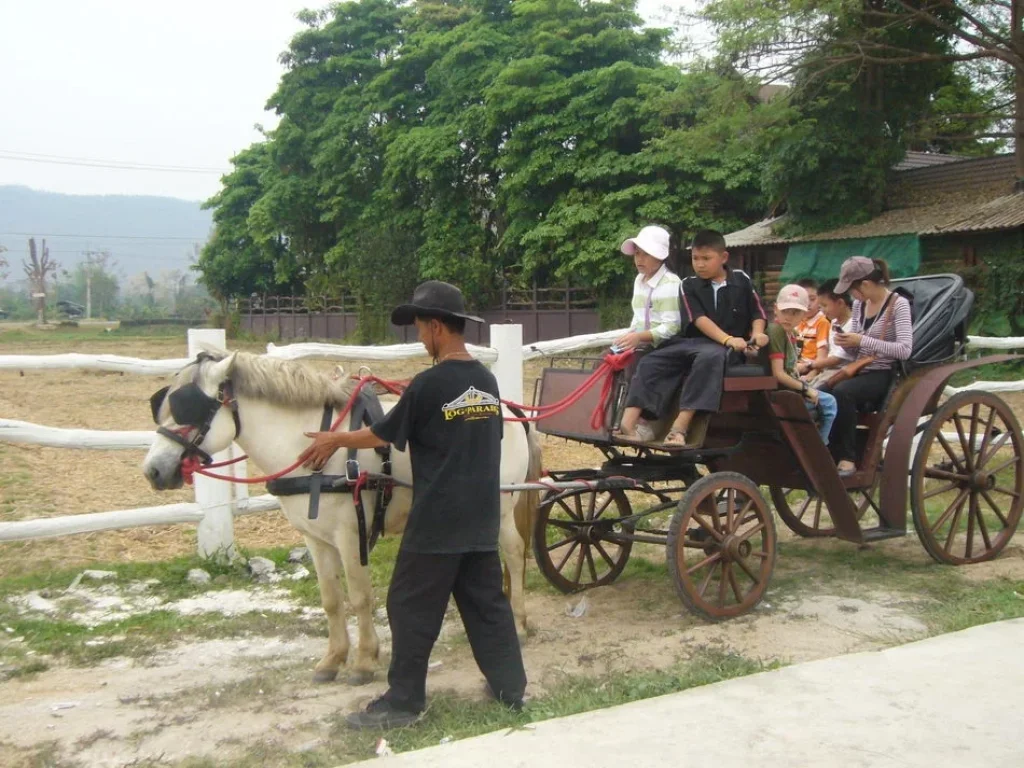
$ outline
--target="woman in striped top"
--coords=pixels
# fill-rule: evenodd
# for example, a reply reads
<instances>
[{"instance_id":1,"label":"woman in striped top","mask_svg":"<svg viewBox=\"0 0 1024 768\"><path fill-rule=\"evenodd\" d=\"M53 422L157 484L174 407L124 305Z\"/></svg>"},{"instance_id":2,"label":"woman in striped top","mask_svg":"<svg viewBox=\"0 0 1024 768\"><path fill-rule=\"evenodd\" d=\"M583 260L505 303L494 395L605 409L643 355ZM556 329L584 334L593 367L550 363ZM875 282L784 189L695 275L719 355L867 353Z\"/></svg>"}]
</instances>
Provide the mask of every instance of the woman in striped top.
<instances>
[{"instance_id":1,"label":"woman in striped top","mask_svg":"<svg viewBox=\"0 0 1024 768\"><path fill-rule=\"evenodd\" d=\"M657 346L680 331L681 321L679 305L680 278L664 264L669 254L669 233L659 226L647 226L642 229L638 235L623 242L620 249L622 253L632 257L638 273L634 283L632 304L633 318L628 332L615 341L615 347L621 350L634 349L645 346Z\"/></svg>"},{"instance_id":2,"label":"woman in striped top","mask_svg":"<svg viewBox=\"0 0 1024 768\"><path fill-rule=\"evenodd\" d=\"M857 412L862 408L875 409L889 389L897 363L911 357L913 339L911 309L907 299L889 290L889 269L884 261L855 255L843 263L835 293L840 294L849 291L853 299L851 332L834 335L836 343L856 355L857 360L872 358L860 374L840 383L830 390L838 402L838 414L833 425L831 436L841 475L855 472Z\"/></svg>"}]
</instances>

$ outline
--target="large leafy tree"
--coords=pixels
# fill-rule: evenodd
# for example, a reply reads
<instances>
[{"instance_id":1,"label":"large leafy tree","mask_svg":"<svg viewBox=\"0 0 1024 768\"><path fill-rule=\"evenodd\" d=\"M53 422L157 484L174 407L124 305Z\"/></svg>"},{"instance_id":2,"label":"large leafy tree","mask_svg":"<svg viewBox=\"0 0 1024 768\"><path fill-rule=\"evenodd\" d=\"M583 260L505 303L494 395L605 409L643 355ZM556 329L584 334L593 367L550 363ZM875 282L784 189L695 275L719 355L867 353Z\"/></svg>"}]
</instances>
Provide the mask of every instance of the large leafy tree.
<instances>
[{"instance_id":1,"label":"large leafy tree","mask_svg":"<svg viewBox=\"0 0 1024 768\"><path fill-rule=\"evenodd\" d=\"M192 268L201 272L200 282L221 302L232 296L246 296L254 292L286 292L300 283L300 270L284 244L284 234L272 237L250 223L250 217L264 192L265 180L270 171L270 143L261 143L244 150L232 159L233 170L222 179L223 189L204 206L213 209L214 233Z\"/></svg>"},{"instance_id":2,"label":"large leafy tree","mask_svg":"<svg viewBox=\"0 0 1024 768\"><path fill-rule=\"evenodd\" d=\"M705 0L704 15L717 29L720 50L745 71L767 81L784 81L792 87L791 115L767 135L766 191L776 202L787 201L799 228L812 229L878 212L885 172L907 147L978 154L995 152L1024 130L1024 100L1017 98L1024 86L1024 39L1021 22L1024 0L791 0L754 4L739 0ZM1018 177L1024 179L1024 143L1016 141Z\"/></svg>"},{"instance_id":3,"label":"large leafy tree","mask_svg":"<svg viewBox=\"0 0 1024 768\"><path fill-rule=\"evenodd\" d=\"M363 337L379 336L387 306L406 295L420 278L440 278L459 283L477 307L495 301L503 285L566 280L599 287L621 286L632 267L615 253L619 240L642 223L661 222L681 235L701 226L731 227L761 210L755 134L765 115L751 88L731 66L686 73L663 62L668 32L643 28L631 0L590 3L577 0L357 0L301 16L307 25L281 59L288 69L270 103L281 119L267 139L238 156L220 194L212 200L218 232L200 261L205 283L219 294L248 292L262 273L262 285L300 281L309 291L342 290L360 297Z\"/></svg>"}]
</instances>

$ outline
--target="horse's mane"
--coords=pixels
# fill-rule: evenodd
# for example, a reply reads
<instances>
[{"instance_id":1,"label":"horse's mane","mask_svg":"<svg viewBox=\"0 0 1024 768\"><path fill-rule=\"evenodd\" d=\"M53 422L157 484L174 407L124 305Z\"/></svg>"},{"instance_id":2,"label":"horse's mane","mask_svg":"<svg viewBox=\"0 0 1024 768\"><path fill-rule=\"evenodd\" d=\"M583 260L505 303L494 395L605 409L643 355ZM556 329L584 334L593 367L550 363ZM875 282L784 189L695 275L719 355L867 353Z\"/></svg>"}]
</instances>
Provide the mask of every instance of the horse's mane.
<instances>
[{"instance_id":1,"label":"horse's mane","mask_svg":"<svg viewBox=\"0 0 1024 768\"><path fill-rule=\"evenodd\" d=\"M335 378L298 362L257 355L239 350L235 355L231 378L237 394L264 400L279 405L294 407L319 407L325 405L342 407L348 402L356 383L347 377ZM203 354L215 361L224 359L229 354L221 350L210 350Z\"/></svg>"}]
</instances>

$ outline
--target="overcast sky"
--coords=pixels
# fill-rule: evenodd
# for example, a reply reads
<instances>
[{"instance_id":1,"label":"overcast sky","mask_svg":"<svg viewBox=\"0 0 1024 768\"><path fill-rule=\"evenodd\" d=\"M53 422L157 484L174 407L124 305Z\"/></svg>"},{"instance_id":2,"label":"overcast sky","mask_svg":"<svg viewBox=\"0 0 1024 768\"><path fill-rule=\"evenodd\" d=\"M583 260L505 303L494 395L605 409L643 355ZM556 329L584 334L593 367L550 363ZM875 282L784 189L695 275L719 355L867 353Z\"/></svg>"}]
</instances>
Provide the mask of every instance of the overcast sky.
<instances>
[{"instance_id":1,"label":"overcast sky","mask_svg":"<svg viewBox=\"0 0 1024 768\"><path fill-rule=\"evenodd\" d=\"M275 125L275 117L262 109L281 75L277 57L300 26L294 17L298 9L323 3L295 0L176 0L170 4L145 0L0 0L0 183L74 194L145 194L202 200L214 194L230 157L257 139L254 124ZM649 20L664 18L667 7L680 6L688 0L639 0L640 12ZM107 168L102 166L130 164L192 169L172 172Z\"/></svg>"}]
</instances>

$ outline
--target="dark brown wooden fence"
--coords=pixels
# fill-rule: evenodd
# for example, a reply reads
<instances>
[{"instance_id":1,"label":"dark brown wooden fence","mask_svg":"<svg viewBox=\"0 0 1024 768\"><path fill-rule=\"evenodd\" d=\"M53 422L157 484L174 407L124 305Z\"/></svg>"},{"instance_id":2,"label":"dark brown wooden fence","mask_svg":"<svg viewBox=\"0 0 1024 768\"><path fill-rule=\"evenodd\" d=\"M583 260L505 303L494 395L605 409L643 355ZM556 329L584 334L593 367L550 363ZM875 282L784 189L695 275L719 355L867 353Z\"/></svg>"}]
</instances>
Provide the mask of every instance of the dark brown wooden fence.
<instances>
[{"instance_id":1,"label":"dark brown wooden fence","mask_svg":"<svg viewBox=\"0 0 1024 768\"><path fill-rule=\"evenodd\" d=\"M556 288L537 288L507 293L499 307L475 312L488 323L482 327L471 322L467 327L467 340L472 343L489 344L488 324L515 323L523 325L524 344L601 331L595 296L591 290L568 287ZM355 334L358 320L355 297L291 296L263 295L238 300L236 305L240 318L241 329L257 335L271 336L283 340L308 339L343 339ZM415 327L390 327L394 340L406 342L417 341Z\"/></svg>"}]
</instances>

